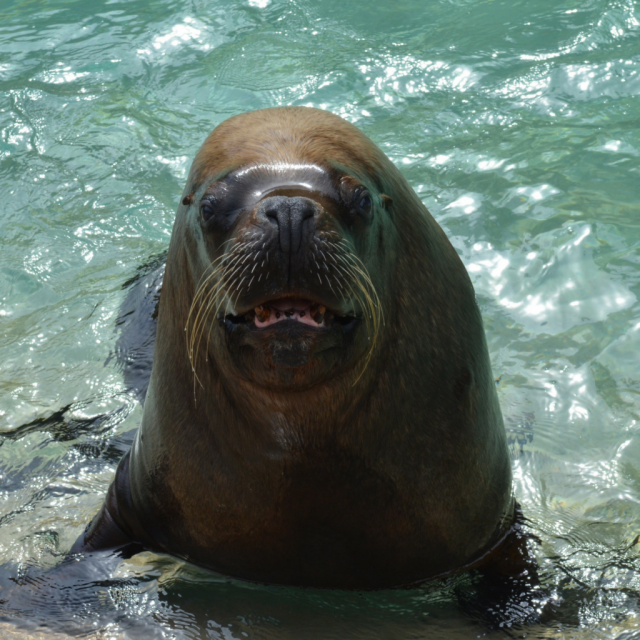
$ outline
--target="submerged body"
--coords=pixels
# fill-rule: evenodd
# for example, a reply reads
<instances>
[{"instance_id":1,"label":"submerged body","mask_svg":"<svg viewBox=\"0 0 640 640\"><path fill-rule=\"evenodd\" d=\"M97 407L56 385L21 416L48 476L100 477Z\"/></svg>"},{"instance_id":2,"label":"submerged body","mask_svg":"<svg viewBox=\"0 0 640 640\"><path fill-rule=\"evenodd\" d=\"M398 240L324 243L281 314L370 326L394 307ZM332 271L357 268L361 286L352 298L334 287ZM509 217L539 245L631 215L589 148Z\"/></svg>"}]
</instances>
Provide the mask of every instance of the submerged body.
<instances>
[{"instance_id":1,"label":"submerged body","mask_svg":"<svg viewBox=\"0 0 640 640\"><path fill-rule=\"evenodd\" d=\"M348 588L374 588L410 584L466 566L494 546L513 521L510 461L479 311L468 274L446 236L392 163L362 132L335 115L309 108L279 108L233 117L212 131L194 160L173 230L160 301L154 361L142 423L132 448L121 463L104 505L77 548L86 551L134 542L233 576L275 583Z\"/></svg>"}]
</instances>

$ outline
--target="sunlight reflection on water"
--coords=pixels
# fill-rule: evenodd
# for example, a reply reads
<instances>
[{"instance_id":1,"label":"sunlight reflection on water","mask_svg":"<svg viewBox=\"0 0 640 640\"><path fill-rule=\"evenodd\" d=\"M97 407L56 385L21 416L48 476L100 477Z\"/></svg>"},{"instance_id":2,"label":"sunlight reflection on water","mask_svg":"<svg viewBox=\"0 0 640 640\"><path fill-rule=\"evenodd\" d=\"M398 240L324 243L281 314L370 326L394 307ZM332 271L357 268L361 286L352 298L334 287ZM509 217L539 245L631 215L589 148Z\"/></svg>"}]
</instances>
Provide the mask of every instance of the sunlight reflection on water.
<instances>
[{"instance_id":1,"label":"sunlight reflection on water","mask_svg":"<svg viewBox=\"0 0 640 640\"><path fill-rule=\"evenodd\" d=\"M446 231L469 270L480 302L512 451L515 489L533 535L543 582L558 603L558 618L528 631L539 638L631 638L640 623L640 368L640 213L638 179L640 174L638 8L634 0L500 2L362 3L256 0L204 3L43 0L35 4L20 0L0 9L0 194L5 205L0 222L0 505L0 588L31 565L54 566L100 505L116 465L141 417L141 407L125 393L121 376L107 361L115 343L114 321L123 296L122 285L142 262L165 249L190 160L210 128L237 112L285 103L330 109L360 126L394 161ZM343 594L248 585L210 574L168 557L143 554L121 564L107 587L68 591L74 614L54 612L44 590L38 611L16 605L6 617L75 623L101 629L102 637L157 637L368 638L475 637L480 631L455 605L455 586L374 594ZM11 430L71 405L63 420L16 435Z\"/></svg>"}]
</instances>

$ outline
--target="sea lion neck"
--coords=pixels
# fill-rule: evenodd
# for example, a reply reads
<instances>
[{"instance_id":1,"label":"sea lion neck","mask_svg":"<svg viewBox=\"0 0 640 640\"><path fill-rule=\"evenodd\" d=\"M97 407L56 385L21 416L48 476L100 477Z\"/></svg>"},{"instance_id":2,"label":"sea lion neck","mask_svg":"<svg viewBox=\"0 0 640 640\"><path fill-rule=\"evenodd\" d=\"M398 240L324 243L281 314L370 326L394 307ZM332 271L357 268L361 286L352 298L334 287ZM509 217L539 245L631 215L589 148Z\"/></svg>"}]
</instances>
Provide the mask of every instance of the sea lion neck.
<instances>
[{"instance_id":1,"label":"sea lion neck","mask_svg":"<svg viewBox=\"0 0 640 640\"><path fill-rule=\"evenodd\" d=\"M357 429L358 422L365 420L370 397L375 386L373 378L364 374L355 386L353 382L354 376L343 375L299 390L269 389L242 378L233 379L225 377L221 381L228 399L235 406L245 425L270 433L290 447L296 443L301 448L318 445L321 441L334 442L349 438L349 431ZM246 401L250 396L251 402Z\"/></svg>"}]
</instances>

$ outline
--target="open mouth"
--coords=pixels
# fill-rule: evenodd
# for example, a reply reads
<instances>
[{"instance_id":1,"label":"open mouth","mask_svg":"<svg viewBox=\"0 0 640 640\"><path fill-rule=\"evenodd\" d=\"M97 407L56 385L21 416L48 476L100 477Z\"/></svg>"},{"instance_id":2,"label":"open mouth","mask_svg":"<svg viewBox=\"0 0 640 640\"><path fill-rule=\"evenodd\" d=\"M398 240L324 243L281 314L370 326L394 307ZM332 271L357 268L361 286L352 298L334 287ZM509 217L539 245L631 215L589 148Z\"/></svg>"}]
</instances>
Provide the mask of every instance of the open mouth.
<instances>
[{"instance_id":1,"label":"open mouth","mask_svg":"<svg viewBox=\"0 0 640 640\"><path fill-rule=\"evenodd\" d=\"M336 323L344 326L355 322L356 318L354 314L340 315L321 304L307 299L297 298L283 298L271 301L267 301L242 315L228 317L231 321L236 323L243 322L256 329L263 329L285 321L297 322L318 329L327 329Z\"/></svg>"}]
</instances>

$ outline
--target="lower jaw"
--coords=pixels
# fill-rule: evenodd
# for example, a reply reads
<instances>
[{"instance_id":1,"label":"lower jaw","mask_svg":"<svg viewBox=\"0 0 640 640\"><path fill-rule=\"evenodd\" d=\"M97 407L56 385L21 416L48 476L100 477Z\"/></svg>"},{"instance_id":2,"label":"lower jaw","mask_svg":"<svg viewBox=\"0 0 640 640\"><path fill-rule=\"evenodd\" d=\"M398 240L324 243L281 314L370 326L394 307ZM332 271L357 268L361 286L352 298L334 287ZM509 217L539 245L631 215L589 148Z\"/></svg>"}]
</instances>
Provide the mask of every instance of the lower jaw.
<instances>
[{"instance_id":1,"label":"lower jaw","mask_svg":"<svg viewBox=\"0 0 640 640\"><path fill-rule=\"evenodd\" d=\"M314 328L295 322L286 322L278 323L264 329L251 328L244 324L238 324L227 320L225 324L229 354L242 377L267 388L292 390L299 389L320 383L344 368L353 357L354 331L359 321L355 319L347 327L331 326L327 328Z\"/></svg>"},{"instance_id":2,"label":"lower jaw","mask_svg":"<svg viewBox=\"0 0 640 640\"><path fill-rule=\"evenodd\" d=\"M252 357L241 358L236 363L239 371L243 378L253 384L268 390L283 392L300 391L325 382L333 378L341 367L341 358L337 348L326 352L319 356L308 357L304 354L292 352L278 354L274 357L262 358L256 354Z\"/></svg>"}]
</instances>

